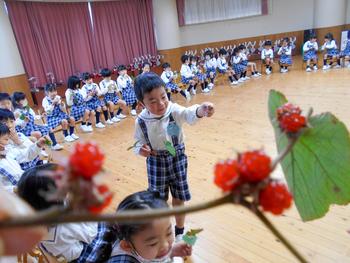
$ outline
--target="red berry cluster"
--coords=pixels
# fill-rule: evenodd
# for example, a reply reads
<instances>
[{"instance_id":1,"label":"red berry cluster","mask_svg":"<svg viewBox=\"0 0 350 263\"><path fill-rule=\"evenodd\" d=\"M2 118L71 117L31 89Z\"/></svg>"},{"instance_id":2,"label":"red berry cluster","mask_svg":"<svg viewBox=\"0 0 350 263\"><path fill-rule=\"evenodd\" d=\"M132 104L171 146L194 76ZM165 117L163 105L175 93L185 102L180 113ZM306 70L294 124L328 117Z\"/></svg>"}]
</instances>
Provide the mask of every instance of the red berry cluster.
<instances>
[{"instance_id":1,"label":"red berry cluster","mask_svg":"<svg viewBox=\"0 0 350 263\"><path fill-rule=\"evenodd\" d=\"M87 142L89 143L77 143L72 153L69 158L69 165L68 170L69 178L67 181L69 185L67 186L72 195L77 198L75 205L80 208L84 208L93 213L99 213L112 202L112 194L106 185L98 183L95 179L98 175L101 172L104 158L104 154L102 153L97 145Z\"/></svg>"},{"instance_id":2,"label":"red berry cluster","mask_svg":"<svg viewBox=\"0 0 350 263\"><path fill-rule=\"evenodd\" d=\"M280 128L284 131L291 134L297 133L302 128L306 127L306 119L305 117L301 115L301 109L298 107L290 103L286 103L277 109L277 118L279 122Z\"/></svg>"},{"instance_id":3,"label":"red berry cluster","mask_svg":"<svg viewBox=\"0 0 350 263\"><path fill-rule=\"evenodd\" d=\"M282 214L283 210L287 209L291 206L292 202L292 197L285 185L275 182L270 182L261 192L260 190L259 198L259 202L262 207L264 211L268 211L276 215L278 215Z\"/></svg>"},{"instance_id":4,"label":"red berry cluster","mask_svg":"<svg viewBox=\"0 0 350 263\"><path fill-rule=\"evenodd\" d=\"M256 150L257 151L248 151L238 155L237 160L229 159L223 162L217 163L214 171L215 175L214 179L214 183L224 191L227 192L235 190L240 192L241 195L248 195L244 189L251 189L250 195L254 195L254 191L260 190L258 201L265 211L269 211L275 214L281 214L284 209L290 207L292 198L285 186L274 182L269 177L271 170L271 159L264 152Z\"/></svg>"}]
</instances>

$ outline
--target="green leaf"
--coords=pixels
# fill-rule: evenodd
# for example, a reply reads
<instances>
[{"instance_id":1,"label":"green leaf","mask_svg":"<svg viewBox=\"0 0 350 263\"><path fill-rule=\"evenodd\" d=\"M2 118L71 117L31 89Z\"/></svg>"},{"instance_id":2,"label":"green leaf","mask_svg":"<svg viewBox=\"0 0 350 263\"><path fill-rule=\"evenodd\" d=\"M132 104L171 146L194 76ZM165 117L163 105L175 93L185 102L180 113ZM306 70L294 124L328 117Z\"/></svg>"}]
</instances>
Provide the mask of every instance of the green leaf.
<instances>
[{"instance_id":1,"label":"green leaf","mask_svg":"<svg viewBox=\"0 0 350 263\"><path fill-rule=\"evenodd\" d=\"M19 116L20 120L25 120L26 117L25 114L22 114Z\"/></svg>"},{"instance_id":2,"label":"green leaf","mask_svg":"<svg viewBox=\"0 0 350 263\"><path fill-rule=\"evenodd\" d=\"M45 142L45 143L47 146L51 146L52 144L52 142L48 139L46 137Z\"/></svg>"},{"instance_id":3,"label":"green leaf","mask_svg":"<svg viewBox=\"0 0 350 263\"><path fill-rule=\"evenodd\" d=\"M176 150L172 144L172 143L168 141L164 141L164 145L165 145L167 151L174 157L176 156Z\"/></svg>"},{"instance_id":4,"label":"green leaf","mask_svg":"<svg viewBox=\"0 0 350 263\"><path fill-rule=\"evenodd\" d=\"M201 228L197 229L190 229L190 231L186 232L186 235L191 236L195 236L204 230L202 229L204 228Z\"/></svg>"},{"instance_id":5,"label":"green leaf","mask_svg":"<svg viewBox=\"0 0 350 263\"><path fill-rule=\"evenodd\" d=\"M127 148L127 152L128 151L136 147L136 146L139 142L139 140L137 141L131 146Z\"/></svg>"},{"instance_id":6,"label":"green leaf","mask_svg":"<svg viewBox=\"0 0 350 263\"><path fill-rule=\"evenodd\" d=\"M328 212L330 204L344 205L350 203L350 142L349 133L343 123L330 113L324 113L320 115L312 116L309 121L311 128L307 128L301 135L291 151L283 160L281 164L290 190L293 194L296 206L302 219L307 221L323 217ZM278 152L283 151L288 143L288 137L279 129L276 117L276 109L287 102L286 97L281 93L277 91L271 90L269 96L269 117L274 128Z\"/></svg>"}]
</instances>

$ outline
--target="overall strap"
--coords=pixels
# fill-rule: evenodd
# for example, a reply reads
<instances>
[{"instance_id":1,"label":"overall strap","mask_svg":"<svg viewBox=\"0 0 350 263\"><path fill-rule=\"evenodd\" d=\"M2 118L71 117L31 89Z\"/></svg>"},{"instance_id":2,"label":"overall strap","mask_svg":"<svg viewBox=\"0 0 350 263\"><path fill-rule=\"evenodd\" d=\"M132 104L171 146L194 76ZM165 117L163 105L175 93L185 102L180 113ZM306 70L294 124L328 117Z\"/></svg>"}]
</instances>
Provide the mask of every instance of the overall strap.
<instances>
[{"instance_id":1,"label":"overall strap","mask_svg":"<svg viewBox=\"0 0 350 263\"><path fill-rule=\"evenodd\" d=\"M178 136L171 136L172 140L173 146L177 146L179 144L179 140ZM175 123L173 124L177 125L175 120L172 115L172 113L170 113L169 118L169 124L171 123Z\"/></svg>"},{"instance_id":2,"label":"overall strap","mask_svg":"<svg viewBox=\"0 0 350 263\"><path fill-rule=\"evenodd\" d=\"M152 146L149 139L146 125L144 120L140 118L138 118L138 122L139 124L145 139L148 145L150 146L151 150L153 150L152 147Z\"/></svg>"}]
</instances>

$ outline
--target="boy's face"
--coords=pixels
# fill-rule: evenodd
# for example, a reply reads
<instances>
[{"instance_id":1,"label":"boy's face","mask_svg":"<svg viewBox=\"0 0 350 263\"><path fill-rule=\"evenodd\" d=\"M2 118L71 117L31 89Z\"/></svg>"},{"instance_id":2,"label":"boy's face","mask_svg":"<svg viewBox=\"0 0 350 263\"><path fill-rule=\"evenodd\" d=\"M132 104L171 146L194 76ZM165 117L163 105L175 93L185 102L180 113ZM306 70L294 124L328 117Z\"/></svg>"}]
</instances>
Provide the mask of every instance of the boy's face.
<instances>
[{"instance_id":1,"label":"boy's face","mask_svg":"<svg viewBox=\"0 0 350 263\"><path fill-rule=\"evenodd\" d=\"M158 219L152 222L151 226L133 236L131 240L132 245L141 257L148 260L164 258L163 257L170 253L174 240L171 222L169 218L165 218L163 219Z\"/></svg>"},{"instance_id":2,"label":"boy's face","mask_svg":"<svg viewBox=\"0 0 350 263\"><path fill-rule=\"evenodd\" d=\"M142 104L147 110L153 114L160 116L164 115L167 109L169 101L164 87L162 86L152 90L151 92L145 94L144 97Z\"/></svg>"},{"instance_id":3,"label":"boy's face","mask_svg":"<svg viewBox=\"0 0 350 263\"><path fill-rule=\"evenodd\" d=\"M84 81L86 82L84 83L88 84L92 84L93 83L93 79L91 78L88 79Z\"/></svg>"},{"instance_id":4,"label":"boy's face","mask_svg":"<svg viewBox=\"0 0 350 263\"><path fill-rule=\"evenodd\" d=\"M314 43L314 41L315 43L317 39L316 38L312 38L311 40L310 38L310 42Z\"/></svg>"},{"instance_id":5,"label":"boy's face","mask_svg":"<svg viewBox=\"0 0 350 263\"><path fill-rule=\"evenodd\" d=\"M10 130L14 130L15 128L15 120L9 119L8 120L3 122L3 124L5 124Z\"/></svg>"},{"instance_id":6,"label":"boy's face","mask_svg":"<svg viewBox=\"0 0 350 263\"><path fill-rule=\"evenodd\" d=\"M57 97L57 92L55 89L54 91L50 91L48 92L48 96L51 100L55 99L56 95Z\"/></svg>"},{"instance_id":7,"label":"boy's face","mask_svg":"<svg viewBox=\"0 0 350 263\"><path fill-rule=\"evenodd\" d=\"M4 100L0 101L0 108L3 109L7 109L11 111L12 111L12 103L11 101L6 99L7 100Z\"/></svg>"},{"instance_id":8,"label":"boy's face","mask_svg":"<svg viewBox=\"0 0 350 263\"><path fill-rule=\"evenodd\" d=\"M0 136L0 146L1 146L5 147L9 142L10 136L9 134L4 134L6 135Z\"/></svg>"},{"instance_id":9,"label":"boy's face","mask_svg":"<svg viewBox=\"0 0 350 263\"><path fill-rule=\"evenodd\" d=\"M165 68L166 73L167 72L170 72L171 71L171 67L169 67Z\"/></svg>"},{"instance_id":10,"label":"boy's face","mask_svg":"<svg viewBox=\"0 0 350 263\"><path fill-rule=\"evenodd\" d=\"M266 45L265 48L265 49L270 50L271 48L271 46L270 45Z\"/></svg>"},{"instance_id":11,"label":"boy's face","mask_svg":"<svg viewBox=\"0 0 350 263\"><path fill-rule=\"evenodd\" d=\"M127 70L126 69L124 70L119 71L119 75L124 76L127 74Z\"/></svg>"},{"instance_id":12,"label":"boy's face","mask_svg":"<svg viewBox=\"0 0 350 263\"><path fill-rule=\"evenodd\" d=\"M192 65L196 65L197 64L196 60L192 60L191 63Z\"/></svg>"},{"instance_id":13,"label":"boy's face","mask_svg":"<svg viewBox=\"0 0 350 263\"><path fill-rule=\"evenodd\" d=\"M143 68L143 72L150 72L150 67L147 63Z\"/></svg>"},{"instance_id":14,"label":"boy's face","mask_svg":"<svg viewBox=\"0 0 350 263\"><path fill-rule=\"evenodd\" d=\"M288 43L287 41L283 41L282 45L285 47L289 44Z\"/></svg>"},{"instance_id":15,"label":"boy's face","mask_svg":"<svg viewBox=\"0 0 350 263\"><path fill-rule=\"evenodd\" d=\"M103 78L106 80L109 81L111 80L111 76L108 76Z\"/></svg>"}]
</instances>

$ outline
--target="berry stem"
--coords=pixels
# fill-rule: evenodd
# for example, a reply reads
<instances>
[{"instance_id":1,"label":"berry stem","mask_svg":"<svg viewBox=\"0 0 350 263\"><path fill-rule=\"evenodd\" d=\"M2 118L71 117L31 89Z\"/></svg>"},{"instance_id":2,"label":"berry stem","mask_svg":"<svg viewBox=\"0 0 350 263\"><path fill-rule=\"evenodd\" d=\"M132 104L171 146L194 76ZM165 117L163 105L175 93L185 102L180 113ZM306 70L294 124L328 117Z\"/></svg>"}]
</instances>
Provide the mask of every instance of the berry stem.
<instances>
[{"instance_id":1,"label":"berry stem","mask_svg":"<svg viewBox=\"0 0 350 263\"><path fill-rule=\"evenodd\" d=\"M276 166L281 162L292 149L294 145L297 141L299 137L303 134L303 131L301 131L297 136L293 137L288 137L288 144L285 149L281 152L279 154L272 162L271 165L271 172L275 170ZM306 121L308 124L308 121L312 114L313 110L314 109L310 108L306 117Z\"/></svg>"},{"instance_id":2,"label":"berry stem","mask_svg":"<svg viewBox=\"0 0 350 263\"><path fill-rule=\"evenodd\" d=\"M248 209L257 216L268 229L280 240L283 244L299 261L303 263L307 263L306 259L295 249L292 245L282 234L258 208L255 204L249 202L244 199L241 199L240 204Z\"/></svg>"}]
</instances>

